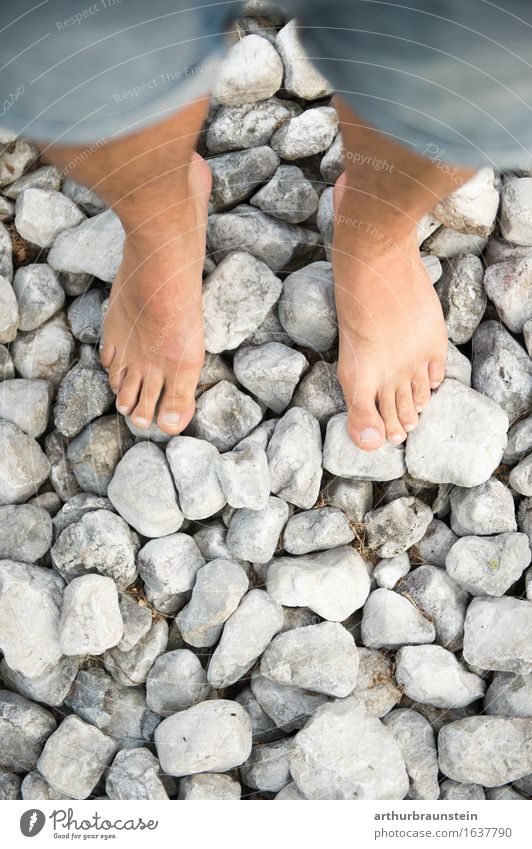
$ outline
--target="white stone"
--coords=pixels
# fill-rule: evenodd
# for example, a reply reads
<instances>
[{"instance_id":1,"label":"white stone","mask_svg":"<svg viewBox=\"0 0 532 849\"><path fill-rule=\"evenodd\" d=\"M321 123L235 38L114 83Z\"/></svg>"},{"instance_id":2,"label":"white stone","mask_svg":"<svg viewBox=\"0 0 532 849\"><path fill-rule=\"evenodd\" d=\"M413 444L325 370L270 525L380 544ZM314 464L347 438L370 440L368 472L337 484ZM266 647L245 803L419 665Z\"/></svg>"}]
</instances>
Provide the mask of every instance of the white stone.
<instances>
[{"instance_id":1,"label":"white stone","mask_svg":"<svg viewBox=\"0 0 532 849\"><path fill-rule=\"evenodd\" d=\"M116 586L112 578L101 575L85 575L74 579L65 587L60 623L60 643L64 655L101 654L107 649L117 645L123 634L123 623L119 608Z\"/></svg>"},{"instance_id":2,"label":"white stone","mask_svg":"<svg viewBox=\"0 0 532 849\"><path fill-rule=\"evenodd\" d=\"M216 470L219 453L215 446L204 440L186 436L177 436L170 440L166 449L166 456L178 494L180 510L187 519L200 520L215 514L225 506L226 499L218 481Z\"/></svg>"},{"instance_id":3,"label":"white stone","mask_svg":"<svg viewBox=\"0 0 532 849\"><path fill-rule=\"evenodd\" d=\"M518 533L504 533L494 536L464 536L453 545L446 558L446 569L451 578L473 596L502 596L519 578L531 561L531 552L526 534Z\"/></svg>"},{"instance_id":4,"label":"white stone","mask_svg":"<svg viewBox=\"0 0 532 849\"><path fill-rule=\"evenodd\" d=\"M514 491L525 496L532 496L532 454L530 454L517 465L512 470L509 477L509 484Z\"/></svg>"},{"instance_id":5,"label":"white stone","mask_svg":"<svg viewBox=\"0 0 532 849\"><path fill-rule=\"evenodd\" d=\"M395 709L382 718L383 724L392 732L404 758L410 783L408 795L410 799L438 799L439 795L437 750L433 731L428 721L418 711L407 709Z\"/></svg>"},{"instance_id":6,"label":"white stone","mask_svg":"<svg viewBox=\"0 0 532 849\"><path fill-rule=\"evenodd\" d=\"M304 355L278 342L269 342L258 346L241 347L236 353L233 362L233 368L238 381L261 402L278 414L282 413L291 401L294 390L298 383L302 373L308 366L308 362Z\"/></svg>"},{"instance_id":7,"label":"white stone","mask_svg":"<svg viewBox=\"0 0 532 849\"><path fill-rule=\"evenodd\" d=\"M223 452L231 449L254 429L260 422L262 418L262 412L258 404L227 380L222 380L213 387L204 392L197 401L195 413L189 425L190 435L211 442L219 451Z\"/></svg>"},{"instance_id":8,"label":"white stone","mask_svg":"<svg viewBox=\"0 0 532 849\"><path fill-rule=\"evenodd\" d=\"M214 688L225 688L236 682L245 675L267 647L275 635L281 630L284 620L282 608L263 589L252 589L244 597L236 610L225 623L221 638L209 663L207 678Z\"/></svg>"},{"instance_id":9,"label":"white stone","mask_svg":"<svg viewBox=\"0 0 532 849\"><path fill-rule=\"evenodd\" d=\"M501 203L500 224L502 236L510 242L519 245L528 246L532 245L532 178L524 177L519 179L515 179L503 186L501 193Z\"/></svg>"},{"instance_id":10,"label":"white stone","mask_svg":"<svg viewBox=\"0 0 532 849\"><path fill-rule=\"evenodd\" d=\"M240 768L240 775L245 785L253 789L265 792L278 792L289 783L291 778L288 759L292 743L291 739L287 739L253 747L250 757Z\"/></svg>"},{"instance_id":11,"label":"white stone","mask_svg":"<svg viewBox=\"0 0 532 849\"><path fill-rule=\"evenodd\" d=\"M159 537L176 532L183 524L183 516L178 506L173 480L163 452L152 443L141 442L131 448L118 464L108 488L108 497L121 516L140 533L148 537Z\"/></svg>"},{"instance_id":12,"label":"white stone","mask_svg":"<svg viewBox=\"0 0 532 849\"><path fill-rule=\"evenodd\" d=\"M464 623L469 596L467 592L454 582L445 570L432 564L424 564L411 571L398 583L396 590L414 604L421 613L432 622L435 629L437 642L452 651L456 650L462 646Z\"/></svg>"},{"instance_id":13,"label":"white stone","mask_svg":"<svg viewBox=\"0 0 532 849\"><path fill-rule=\"evenodd\" d=\"M421 644L434 642L435 636L435 629L431 622L420 613L412 603L394 591L382 588L378 588L370 594L363 609L363 613L361 633L363 644L369 648L398 648L406 644Z\"/></svg>"},{"instance_id":14,"label":"white stone","mask_svg":"<svg viewBox=\"0 0 532 849\"><path fill-rule=\"evenodd\" d=\"M0 342L5 343L12 342L16 337L19 321L18 303L12 286L8 279L0 274Z\"/></svg>"},{"instance_id":15,"label":"white stone","mask_svg":"<svg viewBox=\"0 0 532 849\"><path fill-rule=\"evenodd\" d=\"M226 539L227 546L232 555L239 560L246 560L256 563L266 563L272 558L281 534L289 515L289 507L283 499L270 496L266 507L259 510L244 508L235 510L231 518Z\"/></svg>"},{"instance_id":16,"label":"white stone","mask_svg":"<svg viewBox=\"0 0 532 849\"><path fill-rule=\"evenodd\" d=\"M318 261L310 264L288 275L283 282L281 298L279 304L279 318L283 327L296 344L321 352L329 350L334 343L338 332L332 272L332 265L328 262Z\"/></svg>"},{"instance_id":17,"label":"white stone","mask_svg":"<svg viewBox=\"0 0 532 849\"><path fill-rule=\"evenodd\" d=\"M212 90L213 97L220 103L226 105L236 105L263 100L275 94L281 86L283 74L283 65L278 53L268 40L256 34L251 34L243 37L231 48L218 72Z\"/></svg>"},{"instance_id":18,"label":"white stone","mask_svg":"<svg viewBox=\"0 0 532 849\"><path fill-rule=\"evenodd\" d=\"M404 798L409 788L409 781L403 756L393 734L376 718L369 715L363 705L354 697L337 700L321 707L294 740L289 759L290 770L298 788L306 798L318 800L331 799L391 799L395 800Z\"/></svg>"},{"instance_id":19,"label":"white stone","mask_svg":"<svg viewBox=\"0 0 532 849\"><path fill-rule=\"evenodd\" d=\"M315 505L319 492L322 474L321 432L317 419L305 410L296 407L288 410L278 422L267 448L267 457L269 465L271 492L302 508L308 509Z\"/></svg>"},{"instance_id":20,"label":"white stone","mask_svg":"<svg viewBox=\"0 0 532 849\"><path fill-rule=\"evenodd\" d=\"M160 716L167 716L189 707L207 698L210 689L205 672L198 657L188 649L179 649L174 651L166 652L158 657L148 673L146 684L146 703L149 708Z\"/></svg>"},{"instance_id":21,"label":"white stone","mask_svg":"<svg viewBox=\"0 0 532 849\"><path fill-rule=\"evenodd\" d=\"M354 538L354 533L350 527L348 519L342 511L333 507L323 507L298 513L290 518L284 530L283 541L285 550L290 554L297 555L305 554L315 551L330 549L350 543Z\"/></svg>"},{"instance_id":22,"label":"white stone","mask_svg":"<svg viewBox=\"0 0 532 849\"><path fill-rule=\"evenodd\" d=\"M495 787L521 778L532 771L532 719L473 716L454 722L450 722L441 729L438 740L440 770L451 779L463 783L475 783L487 787Z\"/></svg>"},{"instance_id":23,"label":"white stone","mask_svg":"<svg viewBox=\"0 0 532 849\"><path fill-rule=\"evenodd\" d=\"M224 624L238 606L249 585L248 579L242 566L232 561L219 558L204 565L198 570L190 602L178 613L177 622L184 640L190 645L197 647L207 647L213 645L218 641Z\"/></svg>"},{"instance_id":24,"label":"white stone","mask_svg":"<svg viewBox=\"0 0 532 849\"><path fill-rule=\"evenodd\" d=\"M244 763L250 755L252 746L251 722L245 710L236 702L223 699L202 702L165 719L155 729L154 738L158 757L163 771L171 775L182 776L205 772L227 771Z\"/></svg>"},{"instance_id":25,"label":"white stone","mask_svg":"<svg viewBox=\"0 0 532 849\"><path fill-rule=\"evenodd\" d=\"M33 330L42 324L61 308L65 300L65 293L56 274L50 266L44 263L36 263L18 269L14 276L13 287L18 302L19 316L19 329L25 331Z\"/></svg>"},{"instance_id":26,"label":"white stone","mask_svg":"<svg viewBox=\"0 0 532 849\"><path fill-rule=\"evenodd\" d=\"M498 263L489 267L484 274L484 285L487 295L495 304L499 314L505 324L512 332L521 333L527 321L532 319L532 257L527 257L518 260Z\"/></svg>"},{"instance_id":27,"label":"white stone","mask_svg":"<svg viewBox=\"0 0 532 849\"><path fill-rule=\"evenodd\" d=\"M408 554L405 552L394 557L380 560L373 571L372 576L375 580L378 586L387 589L393 589L399 580L407 574L410 570L410 562Z\"/></svg>"},{"instance_id":28,"label":"white stone","mask_svg":"<svg viewBox=\"0 0 532 849\"><path fill-rule=\"evenodd\" d=\"M504 596L499 598L474 598L468 608L465 623L463 654L467 663L478 668L527 674L532 672L532 602Z\"/></svg>"},{"instance_id":29,"label":"white stone","mask_svg":"<svg viewBox=\"0 0 532 849\"><path fill-rule=\"evenodd\" d=\"M48 255L47 262L56 270L77 273L88 273L108 283L113 281L121 261L125 236L125 232L117 215L110 209L83 222L79 225L61 233L57 236Z\"/></svg>"},{"instance_id":30,"label":"white stone","mask_svg":"<svg viewBox=\"0 0 532 849\"><path fill-rule=\"evenodd\" d=\"M315 100L326 96L332 93L330 85L309 59L300 42L297 31L297 24L295 20L291 20L279 31L275 39L275 45L283 61L284 69L283 87L291 94L305 100Z\"/></svg>"},{"instance_id":31,"label":"white stone","mask_svg":"<svg viewBox=\"0 0 532 849\"><path fill-rule=\"evenodd\" d=\"M203 309L205 324L205 343L207 351L214 353L236 348L251 333L258 328L264 318L281 294L282 284L266 264L247 253L237 250L230 253L222 260L205 280L203 286Z\"/></svg>"},{"instance_id":32,"label":"white stone","mask_svg":"<svg viewBox=\"0 0 532 849\"><path fill-rule=\"evenodd\" d=\"M49 382L44 380L29 380L22 378L0 381L0 417L15 424L29 436L37 438L45 432L48 426L52 393L52 388Z\"/></svg>"},{"instance_id":33,"label":"white stone","mask_svg":"<svg viewBox=\"0 0 532 849\"><path fill-rule=\"evenodd\" d=\"M388 442L384 443L382 447L370 452L358 448L350 437L347 430L347 413L339 413L331 418L328 422L323 452L323 464L325 469L334 475L360 480L381 481L393 480L402 476L405 470L404 459L404 448L395 446Z\"/></svg>"},{"instance_id":34,"label":"white stone","mask_svg":"<svg viewBox=\"0 0 532 849\"><path fill-rule=\"evenodd\" d=\"M451 526L455 534L459 536L474 535L486 535L513 532L517 530L513 498L510 489L495 477L491 477L484 483L474 487L452 487L450 495L451 519Z\"/></svg>"},{"instance_id":35,"label":"white stone","mask_svg":"<svg viewBox=\"0 0 532 849\"><path fill-rule=\"evenodd\" d=\"M0 420L0 506L9 504L25 502L31 495L36 495L41 485L48 477L50 473L50 464L37 441L29 436L16 425L8 421Z\"/></svg>"},{"instance_id":36,"label":"white stone","mask_svg":"<svg viewBox=\"0 0 532 849\"><path fill-rule=\"evenodd\" d=\"M289 607L307 607L325 619L340 622L345 620L355 611L361 608L369 595L370 581L367 568L360 555L351 546L341 546L330 551L298 557L276 557L268 566L266 584L269 593L278 602Z\"/></svg>"},{"instance_id":37,"label":"white stone","mask_svg":"<svg viewBox=\"0 0 532 849\"><path fill-rule=\"evenodd\" d=\"M85 220L85 215L72 201L59 192L47 189L33 188L28 188L20 194L16 201L15 212L15 227L22 238L42 248L49 247L55 239L61 232L75 227Z\"/></svg>"},{"instance_id":38,"label":"white stone","mask_svg":"<svg viewBox=\"0 0 532 849\"><path fill-rule=\"evenodd\" d=\"M478 169L477 173L445 199L439 202L433 210L434 216L446 226L467 234L475 234L481 236L488 236L493 229L499 203L499 194L494 185L494 173L492 168L488 167Z\"/></svg>"},{"instance_id":39,"label":"white stone","mask_svg":"<svg viewBox=\"0 0 532 849\"><path fill-rule=\"evenodd\" d=\"M334 622L322 622L318 624L296 628L277 635L261 657L260 672L265 677L282 684L290 684L319 693L342 698L348 695L355 687L358 668L358 651L352 636L341 624Z\"/></svg>"},{"instance_id":40,"label":"white stone","mask_svg":"<svg viewBox=\"0 0 532 849\"><path fill-rule=\"evenodd\" d=\"M432 520L433 516L431 509L419 499L413 496L398 497L382 507L373 510L365 515L365 523L368 546L375 551L382 558L393 557L404 552L422 538Z\"/></svg>"},{"instance_id":41,"label":"white stone","mask_svg":"<svg viewBox=\"0 0 532 849\"><path fill-rule=\"evenodd\" d=\"M301 115L291 118L274 133L271 140L271 146L284 160L291 161L327 151L335 137L338 129L338 118L335 108L323 106L304 111Z\"/></svg>"},{"instance_id":42,"label":"white stone","mask_svg":"<svg viewBox=\"0 0 532 849\"><path fill-rule=\"evenodd\" d=\"M396 653L396 679L406 695L416 702L432 705L439 708L452 708L465 707L483 696L485 687L484 683L480 677L461 666L453 653L438 645L420 645L418 646L404 646Z\"/></svg>"},{"instance_id":43,"label":"white stone","mask_svg":"<svg viewBox=\"0 0 532 849\"><path fill-rule=\"evenodd\" d=\"M246 444L241 449L237 446L233 451L220 455L217 460L215 468L219 484L227 502L232 508L247 508L253 510L262 510L267 506L269 497L270 487L269 470L265 450L259 444Z\"/></svg>"},{"instance_id":44,"label":"white stone","mask_svg":"<svg viewBox=\"0 0 532 849\"><path fill-rule=\"evenodd\" d=\"M507 441L508 417L494 401L453 379L446 379L432 394L431 403L421 415L418 427L408 435L406 446L406 466L411 475L422 480L438 483L449 483L469 487L478 485L487 480L500 462Z\"/></svg>"},{"instance_id":45,"label":"white stone","mask_svg":"<svg viewBox=\"0 0 532 849\"><path fill-rule=\"evenodd\" d=\"M65 376L72 362L75 346L75 341L69 329L63 313L58 313L34 331L19 334L11 347L11 352L16 369L21 377L49 379L56 388Z\"/></svg>"},{"instance_id":46,"label":"white stone","mask_svg":"<svg viewBox=\"0 0 532 849\"><path fill-rule=\"evenodd\" d=\"M475 389L494 401L505 411L511 424L523 414L528 414L532 406L532 361L525 350L499 321L489 320L482 323L474 334L472 342L473 361L472 384ZM493 417L487 416L486 424Z\"/></svg>"}]
</instances>

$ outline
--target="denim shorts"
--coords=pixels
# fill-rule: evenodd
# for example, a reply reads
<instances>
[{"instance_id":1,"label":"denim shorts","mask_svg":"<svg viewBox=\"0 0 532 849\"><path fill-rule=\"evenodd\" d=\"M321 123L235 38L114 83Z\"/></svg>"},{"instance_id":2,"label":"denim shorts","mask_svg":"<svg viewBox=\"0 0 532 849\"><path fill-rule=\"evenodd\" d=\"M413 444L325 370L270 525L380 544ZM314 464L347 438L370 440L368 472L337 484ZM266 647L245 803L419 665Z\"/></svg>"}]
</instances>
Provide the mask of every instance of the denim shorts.
<instances>
[{"instance_id":1,"label":"denim shorts","mask_svg":"<svg viewBox=\"0 0 532 849\"><path fill-rule=\"evenodd\" d=\"M422 155L459 165L529 168L532 157L532 4L527 0L406 0L286 0L281 4L289 17L298 17L301 38L309 55L334 88L366 121ZM76 145L96 143L138 130L166 117L209 91L244 3L231 0L83 0L2 0L0 18L0 54L4 99L0 107L0 126L41 142Z\"/></svg>"}]
</instances>

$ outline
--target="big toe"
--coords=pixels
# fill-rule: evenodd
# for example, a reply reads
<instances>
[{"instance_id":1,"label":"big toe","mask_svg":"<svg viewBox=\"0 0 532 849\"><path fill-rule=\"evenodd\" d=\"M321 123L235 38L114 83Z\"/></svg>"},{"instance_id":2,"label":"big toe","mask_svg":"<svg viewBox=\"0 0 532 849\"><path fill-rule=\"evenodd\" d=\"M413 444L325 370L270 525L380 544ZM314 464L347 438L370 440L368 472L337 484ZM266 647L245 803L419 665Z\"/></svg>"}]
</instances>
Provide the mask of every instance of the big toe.
<instances>
[{"instance_id":1,"label":"big toe","mask_svg":"<svg viewBox=\"0 0 532 849\"><path fill-rule=\"evenodd\" d=\"M195 407L195 391L200 371L196 369L183 369L176 376L165 379L164 391L158 408L157 423L160 430L174 436L184 430L192 418Z\"/></svg>"},{"instance_id":2,"label":"big toe","mask_svg":"<svg viewBox=\"0 0 532 849\"><path fill-rule=\"evenodd\" d=\"M385 439L385 426L383 420L378 411L375 403L376 395L376 390L372 386L358 387L356 393L352 394L347 381L341 379L347 403L348 415L347 429L352 439L359 448L368 451L375 450L381 446Z\"/></svg>"}]
</instances>

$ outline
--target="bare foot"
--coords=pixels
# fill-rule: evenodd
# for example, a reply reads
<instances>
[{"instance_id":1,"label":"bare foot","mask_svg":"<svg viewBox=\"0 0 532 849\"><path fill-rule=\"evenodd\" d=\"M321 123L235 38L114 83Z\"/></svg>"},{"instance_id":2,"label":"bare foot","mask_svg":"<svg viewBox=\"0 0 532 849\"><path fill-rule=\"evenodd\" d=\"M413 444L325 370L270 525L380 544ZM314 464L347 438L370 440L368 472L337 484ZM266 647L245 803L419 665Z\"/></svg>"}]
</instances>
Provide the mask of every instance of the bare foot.
<instances>
[{"instance_id":1,"label":"bare foot","mask_svg":"<svg viewBox=\"0 0 532 849\"><path fill-rule=\"evenodd\" d=\"M130 416L136 427L146 428L151 424L157 404L157 426L166 433L175 434L183 430L191 419L195 406L194 395L204 356L202 298L201 294L208 198L210 189L210 170L204 161L195 153L183 182L182 197L165 198L163 211L158 203L152 210L145 205L138 209L138 224L126 237L123 260L112 287L110 302L103 329L104 343L101 354L102 363L109 372L110 385L117 396L116 407L121 414Z\"/></svg>"},{"instance_id":2,"label":"bare foot","mask_svg":"<svg viewBox=\"0 0 532 849\"><path fill-rule=\"evenodd\" d=\"M340 339L338 374L348 405L348 429L351 437L360 448L371 451L381 446L386 438L396 445L418 424L418 415L430 401L430 388L436 388L444 378L447 335L439 300L420 260L414 225L406 232L380 232L378 216L373 221L368 217L364 199L345 186L345 175L341 175L334 189L335 223L333 262Z\"/></svg>"}]
</instances>

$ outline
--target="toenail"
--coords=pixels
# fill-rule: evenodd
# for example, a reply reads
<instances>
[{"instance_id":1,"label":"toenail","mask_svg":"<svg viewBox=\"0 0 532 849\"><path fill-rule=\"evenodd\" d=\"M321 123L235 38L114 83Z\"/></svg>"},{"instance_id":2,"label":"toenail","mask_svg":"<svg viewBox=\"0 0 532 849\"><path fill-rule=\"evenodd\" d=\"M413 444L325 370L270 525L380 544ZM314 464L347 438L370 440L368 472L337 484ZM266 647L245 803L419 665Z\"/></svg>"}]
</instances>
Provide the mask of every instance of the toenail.
<instances>
[{"instance_id":1,"label":"toenail","mask_svg":"<svg viewBox=\"0 0 532 849\"><path fill-rule=\"evenodd\" d=\"M118 405L117 403L116 407L117 411L122 415L125 416L128 414L129 410L128 406Z\"/></svg>"},{"instance_id":2,"label":"toenail","mask_svg":"<svg viewBox=\"0 0 532 849\"><path fill-rule=\"evenodd\" d=\"M414 430L416 426L415 424L405 424L407 425L403 425L404 429L406 432L410 432Z\"/></svg>"},{"instance_id":3,"label":"toenail","mask_svg":"<svg viewBox=\"0 0 532 849\"><path fill-rule=\"evenodd\" d=\"M430 383L430 387L433 389L435 389L439 387L441 383L441 381L435 381Z\"/></svg>"},{"instance_id":4,"label":"toenail","mask_svg":"<svg viewBox=\"0 0 532 849\"><path fill-rule=\"evenodd\" d=\"M425 408L425 406L423 405L419 405L415 407L416 411L416 412L421 413Z\"/></svg>"},{"instance_id":5,"label":"toenail","mask_svg":"<svg viewBox=\"0 0 532 849\"><path fill-rule=\"evenodd\" d=\"M135 418L131 420L133 421L134 425L142 429L143 428L147 428L149 423L146 419L139 417L135 417Z\"/></svg>"},{"instance_id":6,"label":"toenail","mask_svg":"<svg viewBox=\"0 0 532 849\"><path fill-rule=\"evenodd\" d=\"M371 428L367 428L362 430L360 434L360 442L373 442L381 440L381 435L377 429Z\"/></svg>"},{"instance_id":7,"label":"toenail","mask_svg":"<svg viewBox=\"0 0 532 849\"><path fill-rule=\"evenodd\" d=\"M174 413L163 413L159 418L159 423L163 425L172 426L178 426L181 421L181 415Z\"/></svg>"},{"instance_id":8,"label":"toenail","mask_svg":"<svg viewBox=\"0 0 532 849\"><path fill-rule=\"evenodd\" d=\"M394 434L389 437L390 442L397 444L401 443L404 439L404 437L400 434Z\"/></svg>"}]
</instances>

